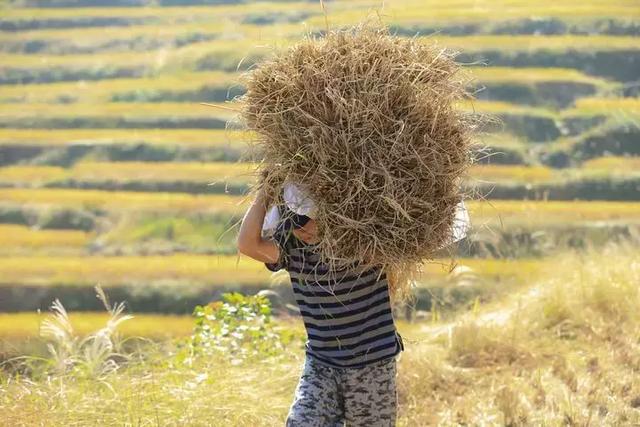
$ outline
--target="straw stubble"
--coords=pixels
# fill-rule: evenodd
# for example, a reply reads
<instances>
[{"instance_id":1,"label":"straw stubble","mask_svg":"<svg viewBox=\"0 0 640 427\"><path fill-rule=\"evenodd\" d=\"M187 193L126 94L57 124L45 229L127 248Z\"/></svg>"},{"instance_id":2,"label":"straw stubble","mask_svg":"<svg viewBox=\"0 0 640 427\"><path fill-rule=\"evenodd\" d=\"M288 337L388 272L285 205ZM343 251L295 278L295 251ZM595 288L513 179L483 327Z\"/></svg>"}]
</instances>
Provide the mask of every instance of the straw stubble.
<instances>
[{"instance_id":1,"label":"straw stubble","mask_svg":"<svg viewBox=\"0 0 640 427\"><path fill-rule=\"evenodd\" d=\"M454 58L456 54L429 42L391 35L386 27L359 24L353 27L329 32L322 37L307 36L287 50L271 57L241 76L247 92L237 100L242 104L240 117L257 138L254 142L262 159L256 189L263 187L271 201L281 202L282 186L286 180L302 185L317 205L318 244L323 261L338 269L357 264L365 268L382 264L389 274L393 294L406 294L411 275L444 244L450 236L456 206L465 196L460 185L471 162L474 131L478 128L478 117L454 107L455 102L472 96L466 90L468 78Z\"/></svg>"}]
</instances>

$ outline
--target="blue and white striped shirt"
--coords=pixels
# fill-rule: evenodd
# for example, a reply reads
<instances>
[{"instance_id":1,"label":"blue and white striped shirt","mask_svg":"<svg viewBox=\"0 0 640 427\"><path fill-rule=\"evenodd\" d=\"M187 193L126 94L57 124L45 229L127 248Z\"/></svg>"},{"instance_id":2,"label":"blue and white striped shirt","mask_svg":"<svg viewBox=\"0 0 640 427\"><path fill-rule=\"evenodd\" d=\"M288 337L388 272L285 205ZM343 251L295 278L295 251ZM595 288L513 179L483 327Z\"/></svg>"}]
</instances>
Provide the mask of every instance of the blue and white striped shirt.
<instances>
[{"instance_id":1,"label":"blue and white striped shirt","mask_svg":"<svg viewBox=\"0 0 640 427\"><path fill-rule=\"evenodd\" d=\"M273 234L273 239L280 247L280 258L276 263L264 265L271 271L286 269L291 277L292 287L307 333L305 348L306 353L324 364L336 367L359 367L394 356L404 349L402 338L396 328L391 308L388 284L385 274L379 267L360 272L354 268L330 272L325 264L321 263L315 246L299 240L282 221Z\"/></svg>"}]
</instances>

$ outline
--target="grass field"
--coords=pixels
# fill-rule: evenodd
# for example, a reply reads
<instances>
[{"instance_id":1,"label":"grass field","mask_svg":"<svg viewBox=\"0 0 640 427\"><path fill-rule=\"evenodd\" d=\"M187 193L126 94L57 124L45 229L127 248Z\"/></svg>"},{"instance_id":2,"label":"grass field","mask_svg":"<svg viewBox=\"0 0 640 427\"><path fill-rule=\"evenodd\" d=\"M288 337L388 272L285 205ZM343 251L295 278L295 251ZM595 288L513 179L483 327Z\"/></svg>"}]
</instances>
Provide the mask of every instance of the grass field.
<instances>
[{"instance_id":1,"label":"grass field","mask_svg":"<svg viewBox=\"0 0 640 427\"><path fill-rule=\"evenodd\" d=\"M81 161L68 168L53 166L8 166L0 169L0 184L21 187L37 187L67 180L83 183L109 182L114 183L151 182L191 182L206 185L210 183L235 184L249 185L255 181L255 164L247 163L217 162L106 162ZM470 184L487 183L522 182L535 183L556 182L560 184L564 181L571 180L617 177L621 178L638 176L637 159L620 157L612 158L606 157L601 159L593 159L586 163L584 168L568 168L559 170L544 166L498 165L480 165L469 168L468 174Z\"/></svg>"},{"instance_id":2,"label":"grass field","mask_svg":"<svg viewBox=\"0 0 640 427\"><path fill-rule=\"evenodd\" d=\"M204 72L180 72L154 77L124 78L77 82L60 82L35 85L7 85L3 90L0 101L10 103L53 103L76 102L87 103L135 100L139 101L150 98L170 94L176 97L186 93L195 93L216 90L223 92L230 91L231 97L235 91L243 90L238 81L238 73L214 71ZM615 83L599 78L589 76L579 71L570 69L532 68L486 67L468 67L467 71L475 77L477 83L506 84L504 83L530 85L543 83L590 84L601 90L612 90L619 87L619 83ZM204 95L199 96L206 99Z\"/></svg>"},{"instance_id":3,"label":"grass field","mask_svg":"<svg viewBox=\"0 0 640 427\"><path fill-rule=\"evenodd\" d=\"M640 413L637 408L640 389L634 375L638 362L635 333L640 324L637 311L640 295L635 284L639 281L638 258L625 248L611 248L606 251L585 255L569 254L556 258L546 274L516 293L460 316L450 323L397 324L406 348L398 360L398 425L565 425L567 420L580 425L633 425L640 422ZM302 368L303 350L298 344L272 357L257 357L246 363L233 364L216 357L195 357L186 364L165 347L156 349L149 347L113 372L94 376L68 373L34 378L0 376L0 406L13 409L4 411L7 423L37 425L46 411L48 422L58 425L85 423L104 425L126 424L130 421L188 425L208 424L214 419L222 424L244 426L270 426L284 422ZM602 258L613 260L603 265Z\"/></svg>"},{"instance_id":4,"label":"grass field","mask_svg":"<svg viewBox=\"0 0 640 427\"><path fill-rule=\"evenodd\" d=\"M77 163L68 169L60 167L46 166L10 166L0 169L0 183L15 183L19 185L37 185L67 179L71 179L83 182L129 182L144 181L161 182L190 181L202 183L211 183L215 182L248 184L253 182L255 178L255 165L248 163L216 162L182 163L166 162L92 162L88 161Z\"/></svg>"},{"instance_id":5,"label":"grass field","mask_svg":"<svg viewBox=\"0 0 640 427\"><path fill-rule=\"evenodd\" d=\"M132 284L142 286L154 284L179 285L183 286L204 285L222 286L229 284L268 284L271 274L262 264L243 256L216 255L212 256L189 254L175 254L166 256L16 256L0 258L0 266L3 272L0 284L13 285L26 284L40 286L47 286L55 284L83 286L93 286L97 283L108 285L119 285ZM550 260L538 259L481 259L469 258L456 260L456 264L462 264L487 277L529 277L549 263ZM455 266L450 259L437 259L426 265L425 274L440 276L446 275Z\"/></svg>"},{"instance_id":6,"label":"grass field","mask_svg":"<svg viewBox=\"0 0 640 427\"><path fill-rule=\"evenodd\" d=\"M145 7L58 7L97 4L96 0L0 0L0 414L0 426L282 426L304 361L304 324L296 312L287 273L270 273L263 264L235 253L238 224L250 200L240 196L251 182L256 153L249 150L256 135L232 129L239 105L223 101L243 93L238 78L258 61L289 47L303 35L354 24L366 17L389 24L391 31L461 53L479 96L478 101L457 103L460 108L503 120L477 138L494 154L469 169L470 189L488 191L487 200L466 200L473 228L452 259L440 254L426 265L412 288L417 299L393 312L406 349L398 359L398 426L640 426L640 311L640 191L638 65L640 58L639 0L566 0L534 3L523 0L284 1L159 7L175 0L145 0ZM215 355L185 354L184 339L194 332L193 306L219 300L223 291L256 292L269 289L276 316L273 327L298 338L273 355L259 354L244 363ZM57 330L58 343L38 337L51 303L56 297L69 309L70 328ZM134 317L117 326L117 336L102 328L113 323L96 297L95 285L102 285L113 303L123 300ZM132 4L138 0L101 0L107 4ZM232 355L236 346L222 346L222 355ZM208 333L226 321L218 317ZM226 335L238 339L238 330Z\"/></svg>"},{"instance_id":7,"label":"grass field","mask_svg":"<svg viewBox=\"0 0 640 427\"><path fill-rule=\"evenodd\" d=\"M640 117L640 98L602 98L591 97L587 98L577 99L575 108L569 110L563 113L568 116L577 115L625 115L633 119L637 124Z\"/></svg>"},{"instance_id":8,"label":"grass field","mask_svg":"<svg viewBox=\"0 0 640 427\"><path fill-rule=\"evenodd\" d=\"M610 171L613 170L623 170L640 171L640 158L636 157L608 156L591 159L583 162L582 167L586 169L597 169Z\"/></svg>"},{"instance_id":9,"label":"grass field","mask_svg":"<svg viewBox=\"0 0 640 427\"><path fill-rule=\"evenodd\" d=\"M92 241L93 234L78 230L42 230L34 229L20 225L6 224L0 224L0 233L2 236L2 244L0 247L0 255L4 255L20 253L26 255L31 255L54 252L59 255L74 255L82 253L86 245Z\"/></svg>"},{"instance_id":10,"label":"grass field","mask_svg":"<svg viewBox=\"0 0 640 427\"><path fill-rule=\"evenodd\" d=\"M5 203L19 204L34 207L56 207L100 209L118 211L126 211L189 212L193 213L200 212L238 214L244 211L249 200L237 196L217 195L193 195L177 193L114 192L94 190L52 189L22 189L0 188L0 199ZM496 225L501 221L515 224L524 222L530 225L556 225L594 221L629 221L635 224L640 218L640 204L636 202L626 202L552 201L495 200L495 201L470 201L466 202L475 225L487 224Z\"/></svg>"},{"instance_id":11,"label":"grass field","mask_svg":"<svg viewBox=\"0 0 640 427\"><path fill-rule=\"evenodd\" d=\"M217 195L195 195L176 193L165 193L157 192L149 193L120 191L116 192L96 190L46 189L6 189L0 189L0 199L4 203L11 203L36 207L59 207L97 209L124 211L138 211L142 210L160 212L200 212L236 214L244 210L243 200L237 196Z\"/></svg>"},{"instance_id":12,"label":"grass field","mask_svg":"<svg viewBox=\"0 0 640 427\"><path fill-rule=\"evenodd\" d=\"M216 148L236 148L240 150L246 150L246 140L253 137L250 132L227 129L213 129L209 130L197 129L16 129L9 128L0 130L0 145L28 145L48 147L55 147L77 145L141 144L140 143L163 146L174 146Z\"/></svg>"},{"instance_id":13,"label":"grass field","mask_svg":"<svg viewBox=\"0 0 640 427\"><path fill-rule=\"evenodd\" d=\"M62 82L34 85L8 85L3 88L0 101L10 103L14 102L25 103L61 103L65 101L69 102L94 103L110 102L119 96L131 94L153 94L162 91L177 93L184 91L198 92L204 88L217 88L224 91L233 90L234 86L238 86L238 74L213 71L206 72L178 72L174 74L143 78L125 78L75 82ZM214 100L206 100L210 103Z\"/></svg>"},{"instance_id":14,"label":"grass field","mask_svg":"<svg viewBox=\"0 0 640 427\"><path fill-rule=\"evenodd\" d=\"M209 41L188 45L168 51L126 52L100 52L89 56L85 54L53 55L35 55L6 53L0 54L0 64L12 64L8 68L28 70L45 69L52 67L70 69L103 67L107 64L111 67L139 67L154 75L160 71L169 72L184 69L193 69L199 61L207 57L212 58L215 54L217 66L213 69L234 69L243 57L269 56L272 52L287 48L292 42L285 37L277 36L256 42L250 39L228 40L223 43L216 41ZM466 37L457 37L434 35L424 37L450 49L462 50L467 52L490 51L488 50L508 52L542 50L561 53L570 49L574 51L599 51L637 50L637 40L630 36L619 36L597 35L591 36L569 35L548 36L512 35L506 37L498 35L477 35Z\"/></svg>"},{"instance_id":15,"label":"grass field","mask_svg":"<svg viewBox=\"0 0 640 427\"><path fill-rule=\"evenodd\" d=\"M529 17L536 14L561 18L569 21L577 19L595 19L604 17L625 18L634 18L640 15L633 0L613 0L605 5L595 0L582 1L566 0L556 4L535 7L522 0L459 0L445 4L432 0L422 1L404 0L399 2L385 5L381 12L399 19L423 22L467 21L473 18L497 20ZM138 17L157 17L167 24L196 19L202 21L221 19L228 17L236 18L257 13L269 15L275 12L309 11L308 3L302 2L277 2L261 4L166 7L122 8L111 7L107 9L86 7L66 9L32 9L10 8L3 11L5 19L16 20L54 18L73 18L101 16L106 10L111 16L131 18ZM330 17L337 15L346 20L346 12L341 12L341 9L349 10L348 6L338 2L326 6ZM380 8L380 3L369 0L356 0L351 3L360 8ZM309 10L321 16L322 11L319 6ZM411 20L407 9L413 12Z\"/></svg>"},{"instance_id":16,"label":"grass field","mask_svg":"<svg viewBox=\"0 0 640 427\"><path fill-rule=\"evenodd\" d=\"M169 339L189 335L192 331L194 324L192 316L136 314L134 322L125 322L120 331L125 336L140 336L155 339ZM34 313L23 312L25 313L0 313L0 341L9 341L38 338L40 324L47 316L48 312ZM109 318L108 312L70 312L70 317L74 330L79 336L83 336L104 326Z\"/></svg>"}]
</instances>

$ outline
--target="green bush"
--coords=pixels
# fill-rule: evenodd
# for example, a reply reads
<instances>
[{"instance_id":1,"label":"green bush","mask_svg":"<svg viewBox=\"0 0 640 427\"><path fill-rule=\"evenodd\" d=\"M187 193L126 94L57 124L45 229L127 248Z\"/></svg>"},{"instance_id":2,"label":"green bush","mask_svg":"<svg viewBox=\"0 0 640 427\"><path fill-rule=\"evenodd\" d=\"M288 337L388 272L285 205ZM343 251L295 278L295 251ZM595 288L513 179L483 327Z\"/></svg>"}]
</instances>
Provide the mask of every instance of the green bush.
<instances>
[{"instance_id":1,"label":"green bush","mask_svg":"<svg viewBox=\"0 0 640 427\"><path fill-rule=\"evenodd\" d=\"M183 349L181 359L189 364L194 357L218 355L229 359L232 364L240 364L245 360L257 357L274 356L280 353L293 338L293 334L278 330L272 320L272 313L270 301L262 292L252 295L246 295L236 292L222 294L223 301L216 301L204 306L199 305L194 308L195 326L194 331L187 344Z\"/></svg>"}]
</instances>

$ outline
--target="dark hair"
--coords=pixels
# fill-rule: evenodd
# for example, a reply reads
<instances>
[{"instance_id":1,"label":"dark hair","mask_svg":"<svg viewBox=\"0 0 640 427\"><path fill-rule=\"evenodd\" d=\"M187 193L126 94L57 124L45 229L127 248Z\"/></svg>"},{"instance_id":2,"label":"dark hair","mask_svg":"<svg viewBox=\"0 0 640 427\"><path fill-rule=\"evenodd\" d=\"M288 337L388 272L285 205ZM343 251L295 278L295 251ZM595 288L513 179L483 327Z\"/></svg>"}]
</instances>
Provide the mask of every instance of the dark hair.
<instances>
[{"instance_id":1,"label":"dark hair","mask_svg":"<svg viewBox=\"0 0 640 427\"><path fill-rule=\"evenodd\" d=\"M292 229L298 229L304 227L308 223L311 218L305 215L298 214L294 212L285 205L284 208L284 215L283 217L286 222L287 220Z\"/></svg>"}]
</instances>

